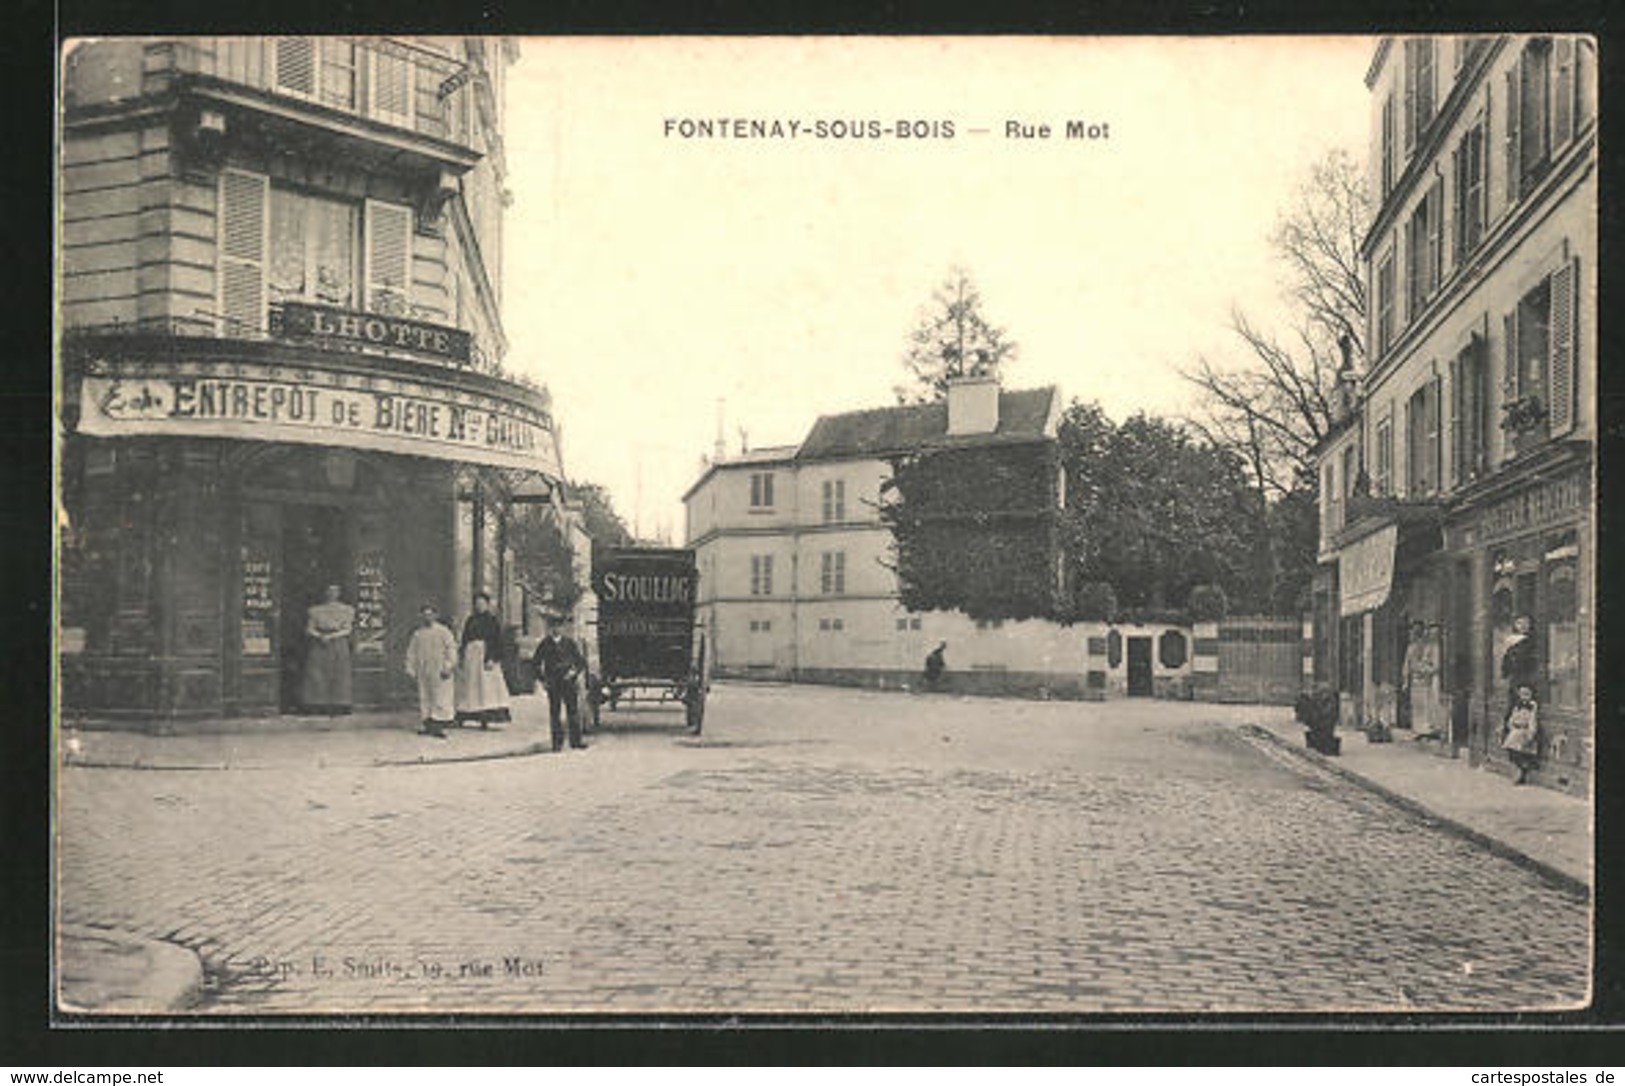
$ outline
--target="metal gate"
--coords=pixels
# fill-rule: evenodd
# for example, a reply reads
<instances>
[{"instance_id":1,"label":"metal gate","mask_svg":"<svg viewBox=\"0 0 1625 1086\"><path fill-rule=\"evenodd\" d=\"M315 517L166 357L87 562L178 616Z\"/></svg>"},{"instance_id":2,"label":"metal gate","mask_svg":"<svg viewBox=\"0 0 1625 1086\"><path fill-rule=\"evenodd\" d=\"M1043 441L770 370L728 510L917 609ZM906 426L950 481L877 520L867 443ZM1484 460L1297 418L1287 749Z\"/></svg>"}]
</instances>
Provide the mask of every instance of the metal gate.
<instances>
[{"instance_id":1,"label":"metal gate","mask_svg":"<svg viewBox=\"0 0 1625 1086\"><path fill-rule=\"evenodd\" d=\"M1255 617L1228 619L1218 625L1218 696L1220 701L1291 704L1300 692L1303 680L1303 627L1299 619Z\"/></svg>"}]
</instances>

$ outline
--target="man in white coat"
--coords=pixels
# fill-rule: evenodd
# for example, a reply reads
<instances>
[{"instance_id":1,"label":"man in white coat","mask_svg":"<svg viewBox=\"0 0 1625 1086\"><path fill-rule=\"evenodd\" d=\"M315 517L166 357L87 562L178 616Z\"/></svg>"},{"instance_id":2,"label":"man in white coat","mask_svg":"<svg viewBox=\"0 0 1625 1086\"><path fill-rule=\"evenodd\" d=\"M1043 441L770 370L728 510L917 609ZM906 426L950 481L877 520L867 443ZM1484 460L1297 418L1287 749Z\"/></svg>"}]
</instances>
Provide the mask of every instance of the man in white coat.
<instances>
[{"instance_id":1,"label":"man in white coat","mask_svg":"<svg viewBox=\"0 0 1625 1086\"><path fill-rule=\"evenodd\" d=\"M435 606L426 602L420 610L421 623L410 639L406 655L405 670L417 683L422 721L421 733L444 739L446 735L444 728L454 721L454 675L457 664L458 650L456 638L448 628L438 621Z\"/></svg>"}]
</instances>

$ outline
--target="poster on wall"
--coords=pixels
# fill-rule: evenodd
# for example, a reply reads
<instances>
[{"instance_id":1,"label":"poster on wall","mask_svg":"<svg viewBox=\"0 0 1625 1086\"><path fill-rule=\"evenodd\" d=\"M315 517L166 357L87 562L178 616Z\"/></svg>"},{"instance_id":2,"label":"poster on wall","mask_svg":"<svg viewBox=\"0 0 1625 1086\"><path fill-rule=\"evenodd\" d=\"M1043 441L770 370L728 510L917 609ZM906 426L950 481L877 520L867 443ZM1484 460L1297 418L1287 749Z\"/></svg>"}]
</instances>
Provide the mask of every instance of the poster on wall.
<instances>
[{"instance_id":1,"label":"poster on wall","mask_svg":"<svg viewBox=\"0 0 1625 1086\"><path fill-rule=\"evenodd\" d=\"M386 583L383 552L377 548L362 552L357 564L357 599L354 629L356 651L361 654L381 655L384 650L384 640L387 621L386 608Z\"/></svg>"},{"instance_id":2,"label":"poster on wall","mask_svg":"<svg viewBox=\"0 0 1625 1086\"><path fill-rule=\"evenodd\" d=\"M263 544L247 542L242 549L242 578L241 651L244 656L270 656L272 651L271 630L274 625L274 580L273 563Z\"/></svg>"}]
</instances>

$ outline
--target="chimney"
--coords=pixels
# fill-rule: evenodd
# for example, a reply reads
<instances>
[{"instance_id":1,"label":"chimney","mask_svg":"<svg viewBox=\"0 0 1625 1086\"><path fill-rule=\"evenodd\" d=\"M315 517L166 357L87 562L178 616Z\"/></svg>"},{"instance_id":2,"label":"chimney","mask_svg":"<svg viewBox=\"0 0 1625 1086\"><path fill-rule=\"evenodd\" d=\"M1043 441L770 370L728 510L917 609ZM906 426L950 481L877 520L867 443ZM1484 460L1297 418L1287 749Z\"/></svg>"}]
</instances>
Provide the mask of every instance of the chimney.
<instances>
[{"instance_id":1,"label":"chimney","mask_svg":"<svg viewBox=\"0 0 1625 1086\"><path fill-rule=\"evenodd\" d=\"M995 431L999 424L999 380L990 374L949 378L947 392L948 423L947 434L953 436L988 434Z\"/></svg>"}]
</instances>

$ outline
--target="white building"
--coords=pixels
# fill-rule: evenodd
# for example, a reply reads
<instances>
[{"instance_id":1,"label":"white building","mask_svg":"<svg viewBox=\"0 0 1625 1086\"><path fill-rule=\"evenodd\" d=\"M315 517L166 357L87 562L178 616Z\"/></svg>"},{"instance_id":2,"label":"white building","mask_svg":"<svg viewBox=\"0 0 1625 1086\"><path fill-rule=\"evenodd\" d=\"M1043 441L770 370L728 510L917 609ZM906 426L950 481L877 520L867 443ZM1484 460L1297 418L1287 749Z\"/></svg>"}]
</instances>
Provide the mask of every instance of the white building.
<instances>
[{"instance_id":1,"label":"white building","mask_svg":"<svg viewBox=\"0 0 1625 1086\"><path fill-rule=\"evenodd\" d=\"M1341 689L1347 723L1397 723L1437 734L1443 749L1466 749L1473 760L1504 764L1497 739L1509 685L1501 663L1517 618L1529 619L1545 743L1539 780L1556 787L1584 791L1590 774L1592 577L1596 554L1592 503L1595 445L1597 194L1594 41L1574 36L1505 35L1482 37L1383 39L1366 78L1372 93L1371 186L1378 208L1362 247L1369 292L1368 367L1351 407L1320 448L1321 546L1315 610L1318 671ZM1434 674L1403 692L1403 662L1417 630Z\"/></svg>"}]
</instances>

